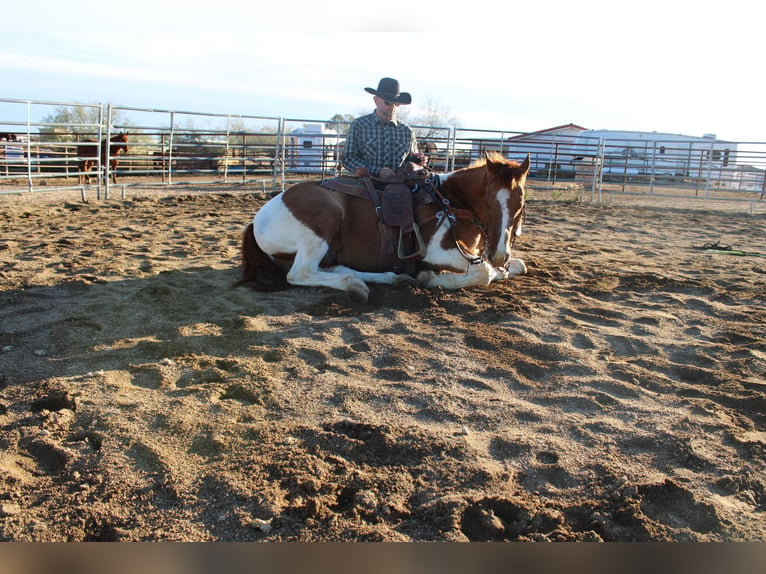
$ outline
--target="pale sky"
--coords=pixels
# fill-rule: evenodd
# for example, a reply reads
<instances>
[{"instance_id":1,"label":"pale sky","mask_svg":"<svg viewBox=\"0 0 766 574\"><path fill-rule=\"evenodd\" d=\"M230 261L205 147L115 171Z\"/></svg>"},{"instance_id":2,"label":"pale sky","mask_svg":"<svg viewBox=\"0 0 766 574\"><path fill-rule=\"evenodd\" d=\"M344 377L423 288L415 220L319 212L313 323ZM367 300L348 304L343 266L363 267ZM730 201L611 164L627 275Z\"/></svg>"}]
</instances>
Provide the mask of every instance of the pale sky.
<instances>
[{"instance_id":1,"label":"pale sky","mask_svg":"<svg viewBox=\"0 0 766 574\"><path fill-rule=\"evenodd\" d=\"M363 91L384 76L396 77L413 98L412 115L428 99L455 116L464 128L530 132L572 122L590 129L642 130L700 136L709 133L734 141L766 141L766 121L762 112L765 78L763 66L766 7L750 0L682 1L551 0L460 2L453 6L434 0L396 3L325 0L302 6L303 2L115 0L100 2L23 0L5 4L0 52L0 98L61 102L106 103L129 107L324 120L337 113L359 115L372 110L372 96Z\"/></svg>"}]
</instances>

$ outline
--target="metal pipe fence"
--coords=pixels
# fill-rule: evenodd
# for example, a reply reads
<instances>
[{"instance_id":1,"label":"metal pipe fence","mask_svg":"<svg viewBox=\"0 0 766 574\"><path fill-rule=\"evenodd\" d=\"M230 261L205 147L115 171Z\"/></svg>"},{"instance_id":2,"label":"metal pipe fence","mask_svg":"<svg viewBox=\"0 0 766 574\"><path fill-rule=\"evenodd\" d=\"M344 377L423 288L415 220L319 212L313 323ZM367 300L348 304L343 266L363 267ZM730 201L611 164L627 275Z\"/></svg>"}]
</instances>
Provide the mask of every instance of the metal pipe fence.
<instances>
[{"instance_id":1,"label":"metal pipe fence","mask_svg":"<svg viewBox=\"0 0 766 574\"><path fill-rule=\"evenodd\" d=\"M115 180L122 190L135 186L259 183L262 190L283 191L286 182L340 175L340 162L349 122L263 116L234 115L89 104L0 99L0 193L64 190L96 191L97 197L108 197ZM581 200L603 201L626 195L766 202L766 142L725 142L709 136L700 138L632 132L563 134L413 125L420 145L437 171L450 171L465 167L488 152L498 152L509 158L521 160L529 153L532 161L530 179L537 190L575 189ZM127 151L99 153L101 143L120 133L128 133ZM93 162L92 175L86 171L86 159Z\"/></svg>"}]
</instances>

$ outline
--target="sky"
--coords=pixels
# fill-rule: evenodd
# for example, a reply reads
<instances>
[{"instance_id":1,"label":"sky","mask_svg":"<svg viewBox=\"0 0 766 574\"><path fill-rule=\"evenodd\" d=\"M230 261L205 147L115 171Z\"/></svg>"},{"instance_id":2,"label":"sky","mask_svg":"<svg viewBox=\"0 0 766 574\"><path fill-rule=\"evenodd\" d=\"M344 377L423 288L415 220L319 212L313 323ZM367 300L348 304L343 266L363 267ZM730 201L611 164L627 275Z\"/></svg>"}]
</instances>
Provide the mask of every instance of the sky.
<instances>
[{"instance_id":1,"label":"sky","mask_svg":"<svg viewBox=\"0 0 766 574\"><path fill-rule=\"evenodd\" d=\"M3 7L4 30L0 50L0 98L57 102L100 103L139 108L324 120L336 114L360 115L373 109L372 97L363 90L385 76L396 78L413 99L409 114L416 116L428 102L456 119L462 128L529 132L572 123L591 129L639 130L699 136L710 133L730 141L766 141L766 118L763 113L764 53L763 34L766 6L747 0L661 0L549 0L458 2L427 0L400 3L350 0L271 2L126 0L109 2L14 0Z\"/></svg>"}]
</instances>

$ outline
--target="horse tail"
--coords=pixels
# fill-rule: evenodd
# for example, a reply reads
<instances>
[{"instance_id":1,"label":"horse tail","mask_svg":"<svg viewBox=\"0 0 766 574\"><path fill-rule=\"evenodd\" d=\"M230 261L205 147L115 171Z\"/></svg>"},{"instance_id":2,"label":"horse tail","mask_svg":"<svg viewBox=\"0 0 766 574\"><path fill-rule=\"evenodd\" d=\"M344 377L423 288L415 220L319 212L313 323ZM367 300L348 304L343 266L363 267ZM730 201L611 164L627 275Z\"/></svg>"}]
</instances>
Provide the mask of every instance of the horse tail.
<instances>
[{"instance_id":1,"label":"horse tail","mask_svg":"<svg viewBox=\"0 0 766 574\"><path fill-rule=\"evenodd\" d=\"M286 271L279 267L260 247L256 241L253 230L253 224L251 221L244 230L242 245L242 277L235 285L246 285L257 291L275 291L287 289Z\"/></svg>"}]
</instances>

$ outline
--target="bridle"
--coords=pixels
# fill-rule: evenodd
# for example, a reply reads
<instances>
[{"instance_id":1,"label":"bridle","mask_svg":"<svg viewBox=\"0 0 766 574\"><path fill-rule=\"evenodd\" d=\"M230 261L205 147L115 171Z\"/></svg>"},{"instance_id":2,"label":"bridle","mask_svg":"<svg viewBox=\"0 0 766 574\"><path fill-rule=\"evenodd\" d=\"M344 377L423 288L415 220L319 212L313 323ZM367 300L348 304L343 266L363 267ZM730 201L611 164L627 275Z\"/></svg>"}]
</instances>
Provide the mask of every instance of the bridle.
<instances>
[{"instance_id":1,"label":"bridle","mask_svg":"<svg viewBox=\"0 0 766 574\"><path fill-rule=\"evenodd\" d=\"M458 218L469 221L475 225L481 234L484 244L484 249L481 254L475 255L468 253L462 248L460 243L455 236L454 225L449 226L457 250L470 265L477 265L486 259L486 252L488 244L488 237L486 224L476 216L473 211L452 206L450 200L443 195L430 177L425 180L428 185L432 195L443 208L425 220L421 224L436 220L437 228L448 219L453 225ZM524 221L526 206L523 202L520 212L514 215L511 233L511 248L514 245L519 227ZM496 174L489 178L485 177L484 188L488 188L497 176Z\"/></svg>"},{"instance_id":2,"label":"bridle","mask_svg":"<svg viewBox=\"0 0 766 574\"><path fill-rule=\"evenodd\" d=\"M437 230L445 221L449 221L453 224L459 219L472 222L478 229L484 241L485 249L487 244L486 226L483 221L476 217L473 211L452 206L451 201L441 193L431 178L427 178L425 182L429 185L432 196L443 207L430 217L425 219L421 224L437 220ZM455 235L454 225L450 225L450 231L456 248L462 257L471 265L478 265L485 259L485 251L478 255L474 255L467 252L462 248L460 243Z\"/></svg>"},{"instance_id":3,"label":"bridle","mask_svg":"<svg viewBox=\"0 0 766 574\"><path fill-rule=\"evenodd\" d=\"M511 240L511 248L512 248L518 235L518 229L521 224L525 221L526 202L524 202L519 213L515 216L511 231L512 235Z\"/></svg>"}]
</instances>

